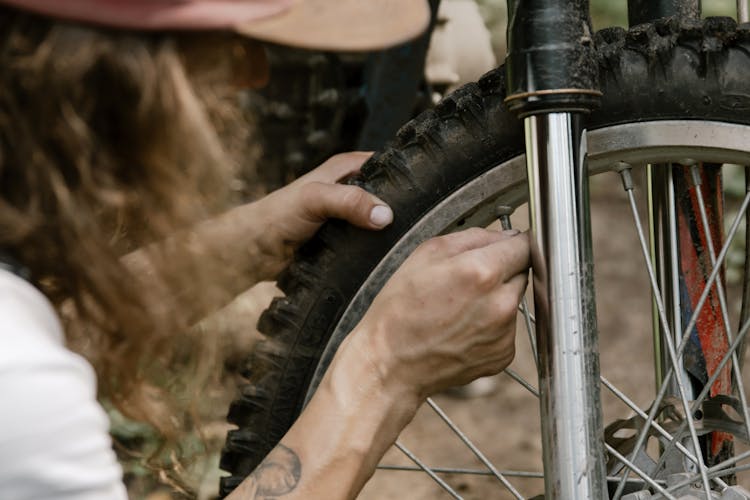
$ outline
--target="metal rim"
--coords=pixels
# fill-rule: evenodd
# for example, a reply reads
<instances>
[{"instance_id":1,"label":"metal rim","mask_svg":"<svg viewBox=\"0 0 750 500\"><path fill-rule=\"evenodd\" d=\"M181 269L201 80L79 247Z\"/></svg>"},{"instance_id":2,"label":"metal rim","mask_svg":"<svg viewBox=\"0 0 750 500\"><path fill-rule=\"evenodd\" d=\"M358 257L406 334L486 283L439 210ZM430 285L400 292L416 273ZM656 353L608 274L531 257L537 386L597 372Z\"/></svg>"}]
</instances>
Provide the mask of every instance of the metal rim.
<instances>
[{"instance_id":1,"label":"metal rim","mask_svg":"<svg viewBox=\"0 0 750 500\"><path fill-rule=\"evenodd\" d=\"M312 379L319 381L340 342L355 325L359 318L352 318L352 313L370 301L404 259L423 241L434 235L467 227L489 224L495 217L494 207L501 196L504 204L515 208L526 200L526 184L525 155L519 155L493 168L455 191L432 209L394 245L364 282L343 314L322 357L323 362ZM682 120L633 123L613 126L587 132L589 175L616 170L621 163L636 165L649 161L655 163L691 159L695 161L714 161L718 159L727 163L750 164L750 129L742 125L719 122ZM305 398L306 403L316 388L311 386Z\"/></svg>"},{"instance_id":2,"label":"metal rim","mask_svg":"<svg viewBox=\"0 0 750 500\"><path fill-rule=\"evenodd\" d=\"M740 125L715 122L683 121L661 121L618 125L588 132L588 156L590 175L622 170L622 164L641 165L646 162L663 163L669 162L692 163L699 161L750 164L750 128ZM399 265L419 243L432 236L470 226L487 225L495 219L494 208L501 198L504 204L516 207L526 199L525 156L518 156L497 166L463 186L437 205L397 242L362 285L344 313L333 334L314 379L326 369L326 357L331 358L339 342L361 317L360 313ZM447 491L453 491L446 484L407 450L401 448L417 464L415 469L426 471ZM471 449L488 468L487 474L495 475L505 485L505 476L514 474L498 471L484 459L480 451ZM441 417L458 436L463 436L443 413ZM662 483L651 484L653 490L664 491ZM440 415L440 410L431 399L428 403ZM510 491L518 498L522 498L510 486ZM307 399L312 396L313 387L309 389ZM674 497L665 491L665 498ZM627 462L627 457L621 457L623 463ZM463 442L472 449L471 443ZM630 479L624 478L622 484Z\"/></svg>"}]
</instances>

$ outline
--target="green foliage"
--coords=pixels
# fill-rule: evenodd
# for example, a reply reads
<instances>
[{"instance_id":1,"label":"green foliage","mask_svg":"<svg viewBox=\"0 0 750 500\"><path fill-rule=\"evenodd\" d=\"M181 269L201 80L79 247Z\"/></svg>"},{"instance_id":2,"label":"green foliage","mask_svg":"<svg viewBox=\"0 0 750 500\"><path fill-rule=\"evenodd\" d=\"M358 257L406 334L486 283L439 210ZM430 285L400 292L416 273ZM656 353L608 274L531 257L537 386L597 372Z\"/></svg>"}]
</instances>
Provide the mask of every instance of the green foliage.
<instances>
[{"instance_id":1,"label":"green foliage","mask_svg":"<svg viewBox=\"0 0 750 500\"><path fill-rule=\"evenodd\" d=\"M704 17L715 16L725 16L736 17L736 0L703 0L702 4L703 14Z\"/></svg>"},{"instance_id":2,"label":"green foliage","mask_svg":"<svg viewBox=\"0 0 750 500\"><path fill-rule=\"evenodd\" d=\"M101 401L110 419L110 433L116 445L115 449L124 474L124 479L130 498L149 500L162 496L152 497L152 493L160 491L170 492L169 498L189 498L206 499L212 497L218 484L218 460L220 447L223 441L224 432L219 433L222 439L212 439L208 441L195 430L181 435L178 443L171 447L164 447L164 440L152 426L129 419L106 401Z\"/></svg>"},{"instance_id":3,"label":"green foliage","mask_svg":"<svg viewBox=\"0 0 750 500\"><path fill-rule=\"evenodd\" d=\"M592 23L594 30L599 30L606 27L616 26L627 27L627 4L626 0L590 0L590 7Z\"/></svg>"}]
</instances>

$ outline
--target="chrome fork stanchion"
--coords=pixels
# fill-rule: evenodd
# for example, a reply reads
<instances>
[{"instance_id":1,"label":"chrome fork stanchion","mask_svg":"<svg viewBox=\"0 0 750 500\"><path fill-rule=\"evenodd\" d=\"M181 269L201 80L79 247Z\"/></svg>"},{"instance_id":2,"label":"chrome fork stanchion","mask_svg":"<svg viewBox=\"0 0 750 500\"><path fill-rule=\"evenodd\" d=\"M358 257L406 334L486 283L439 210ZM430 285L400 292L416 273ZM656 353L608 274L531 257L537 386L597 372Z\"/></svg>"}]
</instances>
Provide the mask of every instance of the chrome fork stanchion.
<instances>
[{"instance_id":1,"label":"chrome fork stanchion","mask_svg":"<svg viewBox=\"0 0 750 500\"><path fill-rule=\"evenodd\" d=\"M506 100L507 107L524 120L532 241L540 403L545 484L545 498L552 500L602 500L607 498L599 383L599 372L586 163L586 146L580 116L596 108L601 96L597 85L598 71L589 16L588 0L508 0L508 26Z\"/></svg>"},{"instance_id":2,"label":"chrome fork stanchion","mask_svg":"<svg viewBox=\"0 0 750 500\"><path fill-rule=\"evenodd\" d=\"M550 113L525 117L526 146L534 270L534 291L537 320L537 341L539 352L539 374L546 499L607 499L607 494L602 445L603 434L599 385L598 344L596 327L588 198L588 180L585 162L585 136L577 122L577 115L569 113Z\"/></svg>"}]
</instances>

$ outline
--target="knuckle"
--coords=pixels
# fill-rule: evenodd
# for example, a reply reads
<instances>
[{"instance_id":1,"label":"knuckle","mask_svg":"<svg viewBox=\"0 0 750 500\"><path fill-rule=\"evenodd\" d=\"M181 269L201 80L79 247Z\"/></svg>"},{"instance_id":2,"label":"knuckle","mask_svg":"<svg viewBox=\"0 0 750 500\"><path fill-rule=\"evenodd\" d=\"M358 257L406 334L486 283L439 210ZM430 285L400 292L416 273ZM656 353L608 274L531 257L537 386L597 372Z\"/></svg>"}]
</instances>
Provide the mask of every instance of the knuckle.
<instances>
[{"instance_id":1,"label":"knuckle","mask_svg":"<svg viewBox=\"0 0 750 500\"><path fill-rule=\"evenodd\" d=\"M419 244L413 251L409 257L408 261L411 261L425 258L431 253L429 240Z\"/></svg>"},{"instance_id":2,"label":"knuckle","mask_svg":"<svg viewBox=\"0 0 750 500\"><path fill-rule=\"evenodd\" d=\"M436 237L427 240L423 242L417 247L417 251L424 253L431 253L439 251L445 247L446 243L444 238L440 237Z\"/></svg>"},{"instance_id":3,"label":"knuckle","mask_svg":"<svg viewBox=\"0 0 750 500\"><path fill-rule=\"evenodd\" d=\"M337 171L342 174L341 169L346 170L359 167L371 155L370 153L358 152L342 152L344 153L339 153L331 157L326 163L327 167L331 169L331 171Z\"/></svg>"},{"instance_id":4,"label":"knuckle","mask_svg":"<svg viewBox=\"0 0 750 500\"><path fill-rule=\"evenodd\" d=\"M445 234L447 235L443 235L432 238L429 241L433 242L434 245L438 247L443 248L447 247L450 243L451 239L453 235L451 234Z\"/></svg>"},{"instance_id":5,"label":"knuckle","mask_svg":"<svg viewBox=\"0 0 750 500\"><path fill-rule=\"evenodd\" d=\"M342 202L345 206L353 209L365 204L369 201L369 197L365 191L358 187L350 186L346 186L342 195Z\"/></svg>"},{"instance_id":6,"label":"knuckle","mask_svg":"<svg viewBox=\"0 0 750 500\"><path fill-rule=\"evenodd\" d=\"M426 240L419 244L414 250L413 254L417 254L417 255L426 253L428 252L431 245L431 240Z\"/></svg>"},{"instance_id":7,"label":"knuckle","mask_svg":"<svg viewBox=\"0 0 750 500\"><path fill-rule=\"evenodd\" d=\"M470 261L463 269L464 276L471 283L480 289L488 289L495 285L497 278L495 270L493 267L485 263L476 261Z\"/></svg>"}]
</instances>

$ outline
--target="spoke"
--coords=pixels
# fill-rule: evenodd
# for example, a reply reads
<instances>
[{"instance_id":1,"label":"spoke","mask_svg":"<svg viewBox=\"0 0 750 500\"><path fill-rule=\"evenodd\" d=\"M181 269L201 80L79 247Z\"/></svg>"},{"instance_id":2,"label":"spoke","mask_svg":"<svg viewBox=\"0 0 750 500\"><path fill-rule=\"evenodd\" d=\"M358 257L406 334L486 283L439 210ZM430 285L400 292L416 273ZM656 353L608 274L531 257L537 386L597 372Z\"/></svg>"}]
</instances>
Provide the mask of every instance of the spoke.
<instances>
[{"instance_id":1,"label":"spoke","mask_svg":"<svg viewBox=\"0 0 750 500\"><path fill-rule=\"evenodd\" d=\"M718 275L729 248L731 242L736 234L740 222L750 203L750 191L745 196L741 207L731 226L728 237L717 259L716 264L710 276L699 301L683 334L681 342L677 350L678 355L681 356L689 340L689 336L711 288ZM647 430L657 411L666 392L667 382L674 375L675 367L670 367L664 377L664 381L653 404L646 423L639 436L633 456L640 450L645 439ZM632 194L632 180L628 186L630 178L629 170L624 170L620 173L623 177L623 182L629 195L630 202L642 247L645 241ZM646 257L646 265L652 284L655 290L655 300L663 323L663 308L651 265L650 260ZM615 499L619 499L625 483L621 482L615 495ZM687 424L692 427L692 418L687 418ZM648 255L644 246L644 255ZM693 414L687 411L687 417Z\"/></svg>"},{"instance_id":2,"label":"spoke","mask_svg":"<svg viewBox=\"0 0 750 500\"><path fill-rule=\"evenodd\" d=\"M733 223L730 229L727 241L724 245L699 302L695 310L689 323L689 328L684 331L681 343L677 351L681 354L687 344L689 337L698 315L704 303L710 289L717 276L727 252L730 244L733 240L736 234L740 221L746 212L750 201L750 192L748 192L744 198L742 206ZM731 354L737 352L737 346L742 344L744 338L750 325L750 319L742 327L741 332L732 344L719 365L719 369L711 376L693 405L692 411L685 415L691 415L694 410L701 404L709 392L711 387L718 377L725 364L731 359ZM658 406L661 402L664 390L660 392L654 404ZM665 380L674 373L671 367L667 373ZM685 422L680 426L680 432L676 433L678 436L684 429ZM665 454L659 461L658 465L662 465Z\"/></svg>"},{"instance_id":3,"label":"spoke","mask_svg":"<svg viewBox=\"0 0 750 500\"><path fill-rule=\"evenodd\" d=\"M740 466L729 468L723 468L722 465L729 461L726 461L712 467L708 471L709 477L714 478L719 475L734 474L748 470L750 470L750 464L745 464ZM679 482L668 487L666 491L670 492L675 491L680 489L695 482L698 477L697 475L693 475ZM654 500L658 499L660 497L655 495ZM750 452L747 452L742 455L748 455Z\"/></svg>"},{"instance_id":4,"label":"spoke","mask_svg":"<svg viewBox=\"0 0 750 500\"><path fill-rule=\"evenodd\" d=\"M533 355L534 362L538 370L538 354L536 342L533 331L532 323L533 321L528 309L528 305L525 297L523 297L519 306L524 318L528 338ZM512 225L510 217L513 211L512 207L505 205L501 205L496 208L497 215L503 229L507 231L512 229Z\"/></svg>"},{"instance_id":5,"label":"spoke","mask_svg":"<svg viewBox=\"0 0 750 500\"><path fill-rule=\"evenodd\" d=\"M444 474L476 475L481 476L493 476L491 471L476 469L455 468L447 467L432 467L431 470L436 473ZM505 470L501 473L507 477L515 477L527 479L543 479L545 475L541 472ZM421 468L414 466L388 465L378 465L376 469L383 470L405 472L424 472ZM629 478L627 482L640 484L642 480L634 478ZM619 480L621 477L613 476L608 476L607 480L612 481ZM664 480L653 480L658 484L663 486Z\"/></svg>"},{"instance_id":6,"label":"spoke","mask_svg":"<svg viewBox=\"0 0 750 500\"><path fill-rule=\"evenodd\" d=\"M713 472L712 474L717 475L722 474L720 475L733 474L750 470L750 464L745 464L745 465L729 468L718 471Z\"/></svg>"},{"instance_id":7,"label":"spoke","mask_svg":"<svg viewBox=\"0 0 750 500\"><path fill-rule=\"evenodd\" d=\"M538 398L539 394L538 390L516 372L509 368L507 368L503 371L510 377L521 385Z\"/></svg>"},{"instance_id":8,"label":"spoke","mask_svg":"<svg viewBox=\"0 0 750 500\"><path fill-rule=\"evenodd\" d=\"M716 258L713 241L709 225L701 187L701 180L698 167L695 165L691 167L691 172L696 193L703 227L708 247L711 264L714 268L716 265ZM736 379L737 388L739 395L742 408L742 414L745 421L745 427L749 438L750 436L750 415L748 414L747 401L739 363L735 350L731 350L732 356L732 370ZM723 286L720 281L716 286L720 304L724 326L724 330L727 338L728 344L732 344L733 342L727 305Z\"/></svg>"},{"instance_id":9,"label":"spoke","mask_svg":"<svg viewBox=\"0 0 750 500\"><path fill-rule=\"evenodd\" d=\"M423 463L412 453L405 447L400 442L396 441L395 446L401 451L423 471L428 474L431 478L455 499L459 500L463 500L461 496L449 485L441 478L435 474L435 472Z\"/></svg>"},{"instance_id":10,"label":"spoke","mask_svg":"<svg viewBox=\"0 0 750 500\"><path fill-rule=\"evenodd\" d=\"M526 315L524 316L528 316L529 321L532 325L536 325L536 320L534 314L530 312L529 311L527 307L525 313L524 312L522 304L519 304L518 310ZM521 301L525 303L525 298Z\"/></svg>"},{"instance_id":11,"label":"spoke","mask_svg":"<svg viewBox=\"0 0 750 500\"><path fill-rule=\"evenodd\" d=\"M749 451L744 452L739 455L730 458L716 465L709 468L709 472L714 474L719 473L723 473L728 470L724 468L729 465L733 465L747 458L750 458L750 449ZM744 470L750 468L750 464L746 464L743 466L737 467L734 469L741 468Z\"/></svg>"},{"instance_id":12,"label":"spoke","mask_svg":"<svg viewBox=\"0 0 750 500\"><path fill-rule=\"evenodd\" d=\"M676 225L677 225L675 210L676 204L673 181L673 174L674 170L670 163L668 172L670 185L668 190L669 210L670 264L672 268L671 277L673 281L672 290L671 305L674 309L673 314L673 324L671 330L666 328L666 317L661 318L665 334L663 338L666 344L668 359L671 364L674 384L677 388L679 399L686 416L685 420L689 430L689 434L694 452L698 458L697 466L701 476L703 488L707 498L711 497L711 490L702 453L690 407L690 399L685 384L687 380L683 377L682 350L678 353L675 348L676 335L680 333L682 304L680 303L679 286L679 256L677 252L679 245ZM634 207L634 197L631 189L629 197ZM669 378L662 383L669 384ZM644 256L647 255L644 244ZM649 265L653 264L649 260ZM659 296L657 300L662 300Z\"/></svg>"},{"instance_id":13,"label":"spoke","mask_svg":"<svg viewBox=\"0 0 750 500\"><path fill-rule=\"evenodd\" d=\"M642 410L630 399L603 376L601 376L601 381L611 392L628 406L639 416L644 419L648 419L646 413ZM674 442L675 446L690 460L698 465L697 457L693 454L656 422L652 421L650 426L671 442ZM725 482L720 479L713 480L721 487L723 488L727 486Z\"/></svg>"},{"instance_id":14,"label":"spoke","mask_svg":"<svg viewBox=\"0 0 750 500\"><path fill-rule=\"evenodd\" d=\"M605 443L607 450L611 453L627 467L653 488L655 489L667 498L673 500L677 500L676 498L639 468L637 466L627 459L611 446Z\"/></svg>"},{"instance_id":15,"label":"spoke","mask_svg":"<svg viewBox=\"0 0 750 500\"><path fill-rule=\"evenodd\" d=\"M534 320L532 316L529 312L527 301L525 297L523 297L519 306L524 318L527 334L533 357L535 364L538 370L538 353L536 341L534 334L535 330L533 326Z\"/></svg>"},{"instance_id":16,"label":"spoke","mask_svg":"<svg viewBox=\"0 0 750 500\"><path fill-rule=\"evenodd\" d=\"M713 466L708 469L708 474L711 476L715 476L734 473L731 471L738 471L750 469L750 464L747 464L731 468L727 468L727 467L735 464L747 458L750 458L750 450L749 450L730 458ZM695 476L691 476L689 479L669 487L668 489L680 488L695 481Z\"/></svg>"},{"instance_id":17,"label":"spoke","mask_svg":"<svg viewBox=\"0 0 750 500\"><path fill-rule=\"evenodd\" d=\"M427 403L446 424L473 453L511 493L516 499L523 500L523 497L504 476L501 472L497 470L494 466L486 457L452 421L447 415L431 398L427 398Z\"/></svg>"},{"instance_id":18,"label":"spoke","mask_svg":"<svg viewBox=\"0 0 750 500\"><path fill-rule=\"evenodd\" d=\"M535 335L535 330L534 326L536 322L535 317L529 310L526 298L524 297L518 307L518 309L523 315L526 328L527 336L532 352L533 359L538 370L538 350Z\"/></svg>"},{"instance_id":19,"label":"spoke","mask_svg":"<svg viewBox=\"0 0 750 500\"><path fill-rule=\"evenodd\" d=\"M742 297L740 310L739 325L742 325L750 316L750 259L745 258L743 269L742 292ZM745 222L744 226L745 230L744 248L746 258L750 247L750 212L745 214ZM745 191L750 193L750 166L744 166L745 187ZM738 359L741 369L744 365L744 356L746 352L746 344L742 344L739 349Z\"/></svg>"},{"instance_id":20,"label":"spoke","mask_svg":"<svg viewBox=\"0 0 750 500\"><path fill-rule=\"evenodd\" d=\"M731 353L736 352L737 346L741 345L750 330L750 318L743 326L737 337L734 340L728 351L723 357L714 373L708 380L692 406L690 416L698 409L708 395L713 384L717 379L726 364L731 358ZM677 436L683 432L686 425L684 421L680 426L675 434ZM671 449L672 442L665 448L663 456ZM664 461L660 458L657 468Z\"/></svg>"},{"instance_id":21,"label":"spoke","mask_svg":"<svg viewBox=\"0 0 750 500\"><path fill-rule=\"evenodd\" d=\"M438 467L434 467L430 469L435 473L452 474L475 475L488 476L493 476L492 472L487 470L458 468ZM529 478L538 479L543 479L545 475L541 472L507 470L501 472L504 476L509 477ZM377 469L399 471L422 472L422 468L411 466L387 465L379 465Z\"/></svg>"},{"instance_id":22,"label":"spoke","mask_svg":"<svg viewBox=\"0 0 750 500\"><path fill-rule=\"evenodd\" d=\"M700 447L691 414L682 379L677 373L679 355L676 351L662 301L661 294L656 281L654 270L650 261L648 247L638 213L633 191L633 186L629 166L620 171L628 198L649 277L661 324L664 331L670 360L672 364L669 373L674 373L674 381L677 386L681 402L685 412L690 434L695 450L700 450ZM659 397L652 407L645 425L639 434L633 451L631 455L631 459L635 458L640 451L648 435L648 430L658 409L659 404L665 393L669 379L669 375L663 381L662 387L659 391ZM705 466L701 457L698 453L698 465L706 494L710 497L710 488ZM628 473L626 469L614 496L614 500L619 500L625 488Z\"/></svg>"}]
</instances>

